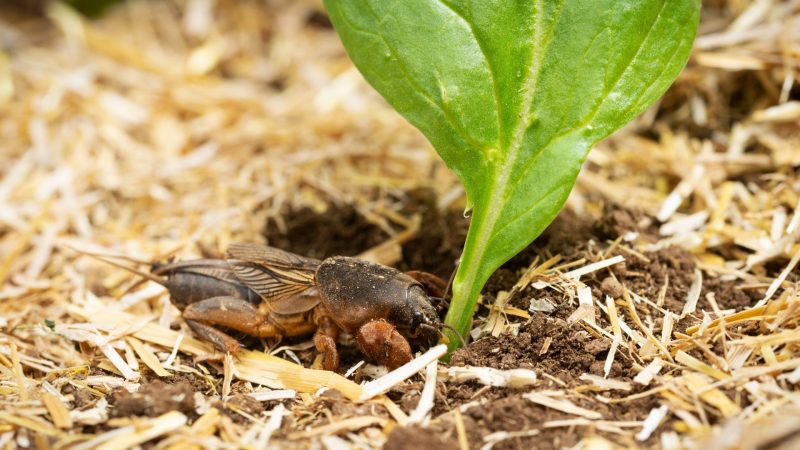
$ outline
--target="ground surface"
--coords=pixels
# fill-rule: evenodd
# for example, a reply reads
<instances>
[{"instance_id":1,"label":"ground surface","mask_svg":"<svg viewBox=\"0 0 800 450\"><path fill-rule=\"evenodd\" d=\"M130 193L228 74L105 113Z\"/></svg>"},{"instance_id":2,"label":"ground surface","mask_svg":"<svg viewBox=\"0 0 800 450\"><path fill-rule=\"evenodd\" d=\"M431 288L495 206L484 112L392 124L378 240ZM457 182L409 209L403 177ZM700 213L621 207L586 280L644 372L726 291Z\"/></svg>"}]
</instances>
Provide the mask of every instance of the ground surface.
<instances>
[{"instance_id":1,"label":"ground surface","mask_svg":"<svg viewBox=\"0 0 800 450\"><path fill-rule=\"evenodd\" d=\"M542 236L490 278L478 310L470 343L434 372L423 371L364 402L362 383L383 375L344 340L342 378L316 371L315 355L304 339L276 342L243 339L253 352L222 362L198 360L210 349L195 341L160 287L80 254L69 247L127 255L145 261L220 255L231 241L260 241L307 256L358 255L406 269L426 270L447 278L454 268L467 229L461 188L422 137L384 104L349 63L318 2L197 0L182 2L131 1L92 23L60 8L0 6L0 420L0 448L87 448L272 446L291 448L613 448L792 448L798 444L800 357L798 262L800 258L800 87L800 3L706 1L699 38L690 64L661 102L592 152L567 207ZM515 386L496 386L467 375L485 374L516 375Z\"/></svg>"}]
</instances>

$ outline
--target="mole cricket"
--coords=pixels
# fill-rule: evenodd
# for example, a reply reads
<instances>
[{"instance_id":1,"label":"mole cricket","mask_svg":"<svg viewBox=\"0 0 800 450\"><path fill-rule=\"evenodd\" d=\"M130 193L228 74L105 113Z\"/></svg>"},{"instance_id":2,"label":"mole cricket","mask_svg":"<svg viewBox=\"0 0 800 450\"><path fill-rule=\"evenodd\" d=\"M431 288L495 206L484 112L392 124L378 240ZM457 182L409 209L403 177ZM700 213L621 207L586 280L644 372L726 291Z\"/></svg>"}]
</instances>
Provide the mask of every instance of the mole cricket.
<instances>
[{"instance_id":1,"label":"mole cricket","mask_svg":"<svg viewBox=\"0 0 800 450\"><path fill-rule=\"evenodd\" d=\"M432 301L439 300L447 284L440 277L424 272L413 271L404 273L390 267L352 257L336 256L321 260L305 257L264 245L241 243L229 246L225 259L202 259L153 264L149 273L94 255L106 262L130 271L166 287L173 304L181 310L185 321L196 334L222 351L235 354L242 345L218 326L258 337L293 337L313 334L313 342L317 351L322 354L322 368L336 372L340 366L336 341L340 332L344 331L353 335L360 350L371 359L391 369L399 367L412 359L410 342L425 347L435 345L443 336L441 331L442 324Z\"/></svg>"}]
</instances>

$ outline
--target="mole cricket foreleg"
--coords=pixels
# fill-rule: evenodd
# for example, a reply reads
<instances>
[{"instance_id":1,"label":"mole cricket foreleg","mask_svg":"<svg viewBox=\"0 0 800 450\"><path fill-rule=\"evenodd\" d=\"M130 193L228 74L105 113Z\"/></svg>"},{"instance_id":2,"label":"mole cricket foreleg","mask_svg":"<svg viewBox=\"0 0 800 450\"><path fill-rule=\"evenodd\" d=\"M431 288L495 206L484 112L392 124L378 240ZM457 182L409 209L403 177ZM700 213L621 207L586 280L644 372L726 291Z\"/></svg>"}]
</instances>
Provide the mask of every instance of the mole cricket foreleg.
<instances>
[{"instance_id":1,"label":"mole cricket foreleg","mask_svg":"<svg viewBox=\"0 0 800 450\"><path fill-rule=\"evenodd\" d=\"M314 336L313 341L316 349L322 356L322 365L323 369L336 372L339 367L339 357L336 342L339 332L339 328L330 317L325 316L320 319L320 322Z\"/></svg>"},{"instance_id":2,"label":"mole cricket foreleg","mask_svg":"<svg viewBox=\"0 0 800 450\"><path fill-rule=\"evenodd\" d=\"M380 364L385 366L392 370L412 360L412 355L410 346L407 340L397 331L393 325L386 321L381 319L368 322L361 327L356 334L356 340L358 345L362 352Z\"/></svg>"}]
</instances>

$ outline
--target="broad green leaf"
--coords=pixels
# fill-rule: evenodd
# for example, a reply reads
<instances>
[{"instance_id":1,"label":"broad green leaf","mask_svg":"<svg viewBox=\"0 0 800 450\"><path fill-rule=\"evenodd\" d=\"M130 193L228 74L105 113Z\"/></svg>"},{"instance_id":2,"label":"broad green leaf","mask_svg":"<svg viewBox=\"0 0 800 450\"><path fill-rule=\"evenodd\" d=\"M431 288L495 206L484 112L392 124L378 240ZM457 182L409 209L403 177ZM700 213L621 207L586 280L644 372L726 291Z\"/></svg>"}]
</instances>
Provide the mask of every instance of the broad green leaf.
<instances>
[{"instance_id":1,"label":"broad green leaf","mask_svg":"<svg viewBox=\"0 0 800 450\"><path fill-rule=\"evenodd\" d=\"M631 120L664 93L686 62L696 31L699 14L699 0L325 0L326 9L350 56L365 78L397 111L424 133L445 162L462 179L473 212L469 231L453 288L454 298L446 321L463 333L467 331L478 296L490 274L538 236L562 208L588 152L594 144Z\"/></svg>"}]
</instances>

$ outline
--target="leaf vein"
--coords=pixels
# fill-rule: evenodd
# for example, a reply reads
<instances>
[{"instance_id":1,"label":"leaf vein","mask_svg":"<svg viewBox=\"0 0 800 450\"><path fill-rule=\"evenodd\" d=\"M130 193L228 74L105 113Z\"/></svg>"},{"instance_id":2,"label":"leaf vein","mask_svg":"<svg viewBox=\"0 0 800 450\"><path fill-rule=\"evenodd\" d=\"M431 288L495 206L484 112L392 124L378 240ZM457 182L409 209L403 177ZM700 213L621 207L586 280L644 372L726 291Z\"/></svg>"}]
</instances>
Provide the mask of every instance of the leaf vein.
<instances>
[{"instance_id":1,"label":"leaf vein","mask_svg":"<svg viewBox=\"0 0 800 450\"><path fill-rule=\"evenodd\" d=\"M529 214L535 210L541 204L547 199L556 191L562 187L562 185L557 183L543 195L533 204L528 207L519 214L510 220L506 222L500 227L496 229L493 233L495 237L500 236L504 230L512 225L523 217Z\"/></svg>"},{"instance_id":2,"label":"leaf vein","mask_svg":"<svg viewBox=\"0 0 800 450\"><path fill-rule=\"evenodd\" d=\"M631 67L635 61L656 24L662 17L666 1L662 1L662 6L649 29L639 45L636 52L626 65L626 69L621 72L614 82L612 88L605 92L603 96L598 101L596 106L588 113L587 118L581 121L576 125L553 136L542 148L548 147L552 142L563 136L585 127L591 122L600 110L607 99ZM515 176L515 180L523 179L532 166L535 164L542 152L538 152L530 161L526 162L519 174ZM516 186L520 183L515 183L515 188L509 193L512 194L516 191Z\"/></svg>"}]
</instances>

